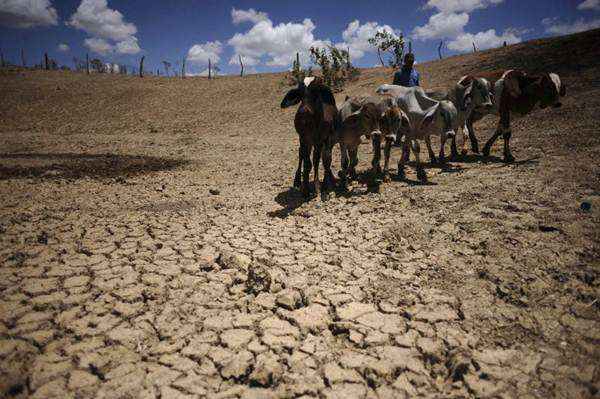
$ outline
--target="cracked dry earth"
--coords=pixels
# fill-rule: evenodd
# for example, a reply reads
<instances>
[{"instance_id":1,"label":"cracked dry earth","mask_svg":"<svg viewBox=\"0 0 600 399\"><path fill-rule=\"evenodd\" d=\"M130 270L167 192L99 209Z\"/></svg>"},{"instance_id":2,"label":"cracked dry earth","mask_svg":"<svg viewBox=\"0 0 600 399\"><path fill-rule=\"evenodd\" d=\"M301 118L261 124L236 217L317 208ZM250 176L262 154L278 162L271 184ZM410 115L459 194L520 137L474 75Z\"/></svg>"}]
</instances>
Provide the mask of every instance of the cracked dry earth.
<instances>
[{"instance_id":1,"label":"cracked dry earth","mask_svg":"<svg viewBox=\"0 0 600 399\"><path fill-rule=\"evenodd\" d=\"M277 109L284 92L282 75L177 80L35 72L8 72L1 76L0 168L0 396L46 398L225 398L594 397L600 388L599 152L600 93L598 59L555 65L570 87L562 109L539 111L514 125L515 164L505 165L498 159L471 155L444 168L427 167L430 185L416 185L414 169L409 167L408 179L372 187L356 182L349 194L334 193L329 200L304 202L290 187L297 153L292 110ZM565 45L580 50L598 41L598 32L421 64L426 86L441 88L483 65L517 66L526 51L543 51L547 63ZM368 92L389 78L390 70L373 69L337 97ZM490 136L494 121L489 118L477 126L482 140ZM369 145L362 145L360 170L366 170L371 155Z\"/></svg>"}]
</instances>

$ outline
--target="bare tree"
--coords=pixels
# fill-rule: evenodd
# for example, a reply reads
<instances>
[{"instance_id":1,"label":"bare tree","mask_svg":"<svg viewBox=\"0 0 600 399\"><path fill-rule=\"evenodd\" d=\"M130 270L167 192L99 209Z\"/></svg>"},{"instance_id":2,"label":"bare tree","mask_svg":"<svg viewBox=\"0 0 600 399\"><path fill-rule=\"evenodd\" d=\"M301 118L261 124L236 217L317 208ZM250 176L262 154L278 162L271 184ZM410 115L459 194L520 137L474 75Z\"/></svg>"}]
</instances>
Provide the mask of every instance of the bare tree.
<instances>
[{"instance_id":1,"label":"bare tree","mask_svg":"<svg viewBox=\"0 0 600 399\"><path fill-rule=\"evenodd\" d=\"M139 71L139 75L142 79L143 77L143 67L145 56L142 56L142 57L140 61Z\"/></svg>"},{"instance_id":2,"label":"bare tree","mask_svg":"<svg viewBox=\"0 0 600 399\"><path fill-rule=\"evenodd\" d=\"M211 77L211 60L209 57L208 68L208 78L210 81Z\"/></svg>"},{"instance_id":3,"label":"bare tree","mask_svg":"<svg viewBox=\"0 0 600 399\"><path fill-rule=\"evenodd\" d=\"M45 65L45 69L48 70L50 69L48 54L46 53L44 53L44 59Z\"/></svg>"},{"instance_id":4,"label":"bare tree","mask_svg":"<svg viewBox=\"0 0 600 399\"><path fill-rule=\"evenodd\" d=\"M181 76L183 80L185 78L186 70L186 56L184 56L182 60L182 63Z\"/></svg>"},{"instance_id":5,"label":"bare tree","mask_svg":"<svg viewBox=\"0 0 600 399\"><path fill-rule=\"evenodd\" d=\"M21 56L22 66L25 67L26 67L26 63L24 49L23 47L21 50Z\"/></svg>"},{"instance_id":6,"label":"bare tree","mask_svg":"<svg viewBox=\"0 0 600 399\"><path fill-rule=\"evenodd\" d=\"M473 47L473 52L477 52L477 48L474 42L472 43Z\"/></svg>"},{"instance_id":7,"label":"bare tree","mask_svg":"<svg viewBox=\"0 0 600 399\"><path fill-rule=\"evenodd\" d=\"M244 66L242 60L241 54L237 55L239 56L239 60L241 68L240 77L243 77L244 71Z\"/></svg>"},{"instance_id":8,"label":"bare tree","mask_svg":"<svg viewBox=\"0 0 600 399\"><path fill-rule=\"evenodd\" d=\"M4 67L5 66L5 62L4 58L3 53L4 52L0 51L0 67Z\"/></svg>"},{"instance_id":9,"label":"bare tree","mask_svg":"<svg viewBox=\"0 0 600 399\"><path fill-rule=\"evenodd\" d=\"M162 61L165 70L165 74L168 78L169 74L169 71L171 67L171 63L165 60Z\"/></svg>"},{"instance_id":10,"label":"bare tree","mask_svg":"<svg viewBox=\"0 0 600 399\"><path fill-rule=\"evenodd\" d=\"M444 43L444 42L445 41L441 40L439 45L438 47L438 51L439 59L441 60L443 58L442 54L442 50Z\"/></svg>"},{"instance_id":11,"label":"bare tree","mask_svg":"<svg viewBox=\"0 0 600 399\"><path fill-rule=\"evenodd\" d=\"M381 52L388 52L393 58L388 61L391 67L399 67L402 62L402 56L404 49L404 42L402 34L398 37L392 33L387 31L377 31L374 37L368 39L368 42L377 49L378 56L381 63L385 68L385 64Z\"/></svg>"},{"instance_id":12,"label":"bare tree","mask_svg":"<svg viewBox=\"0 0 600 399\"><path fill-rule=\"evenodd\" d=\"M90 54L86 53L86 73L89 75L90 74L90 70L89 55Z\"/></svg>"}]
</instances>

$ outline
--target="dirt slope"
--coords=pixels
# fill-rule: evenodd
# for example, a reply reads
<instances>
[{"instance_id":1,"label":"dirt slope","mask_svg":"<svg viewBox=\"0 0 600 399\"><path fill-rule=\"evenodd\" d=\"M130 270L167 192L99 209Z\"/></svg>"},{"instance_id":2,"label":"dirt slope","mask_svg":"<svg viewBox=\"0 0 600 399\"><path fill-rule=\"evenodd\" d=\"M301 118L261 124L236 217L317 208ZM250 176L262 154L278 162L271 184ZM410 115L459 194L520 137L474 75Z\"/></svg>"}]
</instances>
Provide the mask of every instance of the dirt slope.
<instances>
[{"instance_id":1,"label":"dirt slope","mask_svg":"<svg viewBox=\"0 0 600 399\"><path fill-rule=\"evenodd\" d=\"M561 110L541 110L513 125L515 164L505 165L496 156L486 159L473 155L444 169L428 166L429 186L397 181L370 190L357 183L349 195L335 194L329 201L304 203L290 186L297 159L297 139L292 125L294 110L279 110L279 102L286 91L280 74L222 78L212 81L2 71L0 84L0 396L129 398L134 397L338 397L342 398L443 397L594 397L600 388L600 134L600 30L567 37L543 40L418 65L428 88L444 88L471 71L519 67L560 72L569 89ZM390 79L391 70L371 69L338 96L367 93ZM476 126L481 142L491 135L495 121L490 118ZM359 170L366 170L371 155L368 144L361 149Z\"/></svg>"}]
</instances>

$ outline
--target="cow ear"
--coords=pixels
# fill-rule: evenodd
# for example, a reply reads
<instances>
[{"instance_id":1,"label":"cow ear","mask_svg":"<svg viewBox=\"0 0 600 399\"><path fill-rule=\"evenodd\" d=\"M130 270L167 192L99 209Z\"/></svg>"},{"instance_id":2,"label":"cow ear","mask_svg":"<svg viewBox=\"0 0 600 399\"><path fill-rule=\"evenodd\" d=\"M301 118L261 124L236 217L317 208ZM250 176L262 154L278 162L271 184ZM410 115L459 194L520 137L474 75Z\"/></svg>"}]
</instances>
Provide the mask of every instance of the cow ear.
<instances>
[{"instance_id":1,"label":"cow ear","mask_svg":"<svg viewBox=\"0 0 600 399\"><path fill-rule=\"evenodd\" d=\"M560 93L559 93L561 97L567 96L566 95L566 86L563 81L561 84L561 86Z\"/></svg>"},{"instance_id":2,"label":"cow ear","mask_svg":"<svg viewBox=\"0 0 600 399\"><path fill-rule=\"evenodd\" d=\"M297 104L301 102L302 96L302 92L300 89L296 88L295 89L291 89L285 96L281 103L281 108L286 108Z\"/></svg>"}]
</instances>

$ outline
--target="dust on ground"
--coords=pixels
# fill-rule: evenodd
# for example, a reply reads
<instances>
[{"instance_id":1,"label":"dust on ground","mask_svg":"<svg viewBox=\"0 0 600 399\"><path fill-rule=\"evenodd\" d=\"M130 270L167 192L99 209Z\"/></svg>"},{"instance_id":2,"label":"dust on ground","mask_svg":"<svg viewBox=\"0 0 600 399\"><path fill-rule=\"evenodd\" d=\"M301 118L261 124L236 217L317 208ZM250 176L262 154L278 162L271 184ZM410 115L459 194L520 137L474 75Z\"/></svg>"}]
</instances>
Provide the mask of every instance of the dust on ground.
<instances>
[{"instance_id":1,"label":"dust on ground","mask_svg":"<svg viewBox=\"0 0 600 399\"><path fill-rule=\"evenodd\" d=\"M543 110L514 123L512 145L517 162L503 165L499 142L488 159L473 154L444 168L428 165L429 185L417 184L413 166L408 168L408 179L372 187L358 182L348 194L336 193L327 201L303 202L299 193L290 188L297 159L297 136L293 129L294 110L279 110L279 103L287 89L278 74L220 78L213 81L70 74L63 72L4 72L0 77L0 391L5 397L190 398L198 397L245 398L291 397L350 398L451 397L594 397L600 387L600 134L599 30L568 37L538 41L419 65L426 87L443 89L473 70L517 67L560 72L569 92L561 109ZM362 78L337 95L369 93L392 76L390 69L363 70ZM476 126L481 142L491 135L495 121L489 117ZM361 146L359 170L368 170L370 145Z\"/></svg>"}]
</instances>

